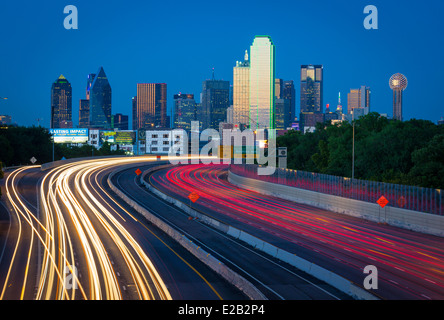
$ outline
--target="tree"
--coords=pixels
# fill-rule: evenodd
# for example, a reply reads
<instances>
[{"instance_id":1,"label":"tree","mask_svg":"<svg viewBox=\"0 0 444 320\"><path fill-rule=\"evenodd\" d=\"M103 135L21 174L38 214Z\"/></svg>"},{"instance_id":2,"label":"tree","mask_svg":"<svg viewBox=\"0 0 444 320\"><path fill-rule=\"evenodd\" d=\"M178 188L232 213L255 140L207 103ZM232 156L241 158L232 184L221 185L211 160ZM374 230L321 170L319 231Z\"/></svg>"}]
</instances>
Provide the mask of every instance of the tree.
<instances>
[{"instance_id":1,"label":"tree","mask_svg":"<svg viewBox=\"0 0 444 320\"><path fill-rule=\"evenodd\" d=\"M355 178L402 184L414 184L426 187L442 188L444 184L442 180L444 167L444 155L438 150L444 150L441 144L444 133L444 126L438 126L430 121L414 119L406 121L390 120L374 112L355 120ZM352 161L353 126L347 122L333 125L326 123L317 125L315 132L303 134L299 132L291 131L285 135L278 138L278 146L287 147L288 153L287 164L289 168L340 176L351 177ZM428 158L428 154L434 154L434 157Z\"/></svg>"},{"instance_id":2,"label":"tree","mask_svg":"<svg viewBox=\"0 0 444 320\"><path fill-rule=\"evenodd\" d=\"M413 166L408 175L409 183L423 187L428 187L440 189L444 189L444 134L440 134L433 137L433 139L424 147L413 152L412 157Z\"/></svg>"}]
</instances>

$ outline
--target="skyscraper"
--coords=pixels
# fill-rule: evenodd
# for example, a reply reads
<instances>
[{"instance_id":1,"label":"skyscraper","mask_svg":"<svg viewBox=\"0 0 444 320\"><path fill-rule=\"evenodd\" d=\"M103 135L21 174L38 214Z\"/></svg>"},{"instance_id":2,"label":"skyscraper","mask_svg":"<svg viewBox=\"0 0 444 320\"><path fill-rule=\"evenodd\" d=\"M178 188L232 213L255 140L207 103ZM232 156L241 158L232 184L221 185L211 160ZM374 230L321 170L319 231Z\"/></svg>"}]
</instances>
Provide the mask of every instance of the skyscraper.
<instances>
[{"instance_id":1,"label":"skyscraper","mask_svg":"<svg viewBox=\"0 0 444 320\"><path fill-rule=\"evenodd\" d=\"M202 129L206 129L209 128L217 130L219 129L219 122L226 122L227 110L229 106L230 82L222 80L216 80L207 80L203 81L202 94L202 113L203 111L202 119L198 119L202 122Z\"/></svg>"},{"instance_id":2,"label":"skyscraper","mask_svg":"<svg viewBox=\"0 0 444 320\"><path fill-rule=\"evenodd\" d=\"M403 92L406 88L408 84L407 78L402 74L398 73L392 76L389 81L390 88L393 90L393 119L399 120L402 121L402 104L403 106L402 96Z\"/></svg>"},{"instance_id":3,"label":"skyscraper","mask_svg":"<svg viewBox=\"0 0 444 320\"><path fill-rule=\"evenodd\" d=\"M113 116L113 129L126 130L128 130L129 124L129 119L128 115L124 115L120 113L118 113Z\"/></svg>"},{"instance_id":4,"label":"skyscraper","mask_svg":"<svg viewBox=\"0 0 444 320\"><path fill-rule=\"evenodd\" d=\"M294 84L293 80L288 80L283 82L282 97L284 99L286 99L290 101L290 109L289 120L290 124L295 121L296 115L296 106L295 108L296 102L296 96Z\"/></svg>"},{"instance_id":5,"label":"skyscraper","mask_svg":"<svg viewBox=\"0 0 444 320\"><path fill-rule=\"evenodd\" d=\"M67 79L63 75L59 75L61 76L52 84L51 93L51 119L50 128L72 127L72 89L71 85Z\"/></svg>"},{"instance_id":6,"label":"skyscraper","mask_svg":"<svg viewBox=\"0 0 444 320\"><path fill-rule=\"evenodd\" d=\"M97 74L89 74L87 78L86 93L86 99L81 99L79 105L79 127L82 128L89 128L89 120L90 96L90 92L92 84L96 75Z\"/></svg>"},{"instance_id":7,"label":"skyscraper","mask_svg":"<svg viewBox=\"0 0 444 320\"><path fill-rule=\"evenodd\" d=\"M289 114L290 116L290 100L280 98L275 100L275 128L278 129L286 129L291 126L290 119Z\"/></svg>"},{"instance_id":8,"label":"skyscraper","mask_svg":"<svg viewBox=\"0 0 444 320\"><path fill-rule=\"evenodd\" d=\"M357 89L351 89L348 94L348 98L347 113L350 114L355 110L355 119L356 115L360 116L368 114L370 110L370 88L365 86L361 86L361 88Z\"/></svg>"},{"instance_id":9,"label":"skyscraper","mask_svg":"<svg viewBox=\"0 0 444 320\"><path fill-rule=\"evenodd\" d=\"M191 131L191 122L197 120L197 105L194 99L194 94L186 94L181 93L174 95L174 129L183 129L187 131Z\"/></svg>"},{"instance_id":10,"label":"skyscraper","mask_svg":"<svg viewBox=\"0 0 444 320\"><path fill-rule=\"evenodd\" d=\"M275 98L277 99L281 99L283 94L283 80L281 79L275 79Z\"/></svg>"},{"instance_id":11,"label":"skyscraper","mask_svg":"<svg viewBox=\"0 0 444 320\"><path fill-rule=\"evenodd\" d=\"M274 121L275 79L275 47L270 36L256 36L250 49L250 121L250 128L275 128Z\"/></svg>"},{"instance_id":12,"label":"skyscraper","mask_svg":"<svg viewBox=\"0 0 444 320\"><path fill-rule=\"evenodd\" d=\"M311 112L318 113L323 113L323 65L301 65L301 113Z\"/></svg>"},{"instance_id":13,"label":"skyscraper","mask_svg":"<svg viewBox=\"0 0 444 320\"><path fill-rule=\"evenodd\" d=\"M102 66L93 81L90 88L89 95L89 127L97 129L111 129L111 117L112 95L111 87L108 80L103 68Z\"/></svg>"},{"instance_id":14,"label":"skyscraper","mask_svg":"<svg viewBox=\"0 0 444 320\"><path fill-rule=\"evenodd\" d=\"M156 127L160 127L165 128L170 126L167 123L167 87L166 83L139 83L137 86L136 113L136 122L137 128L132 129L150 129Z\"/></svg>"},{"instance_id":15,"label":"skyscraper","mask_svg":"<svg viewBox=\"0 0 444 320\"><path fill-rule=\"evenodd\" d=\"M137 118L137 96L133 96L135 97L132 97L132 130L136 130L138 129Z\"/></svg>"},{"instance_id":16,"label":"skyscraper","mask_svg":"<svg viewBox=\"0 0 444 320\"><path fill-rule=\"evenodd\" d=\"M88 128L89 126L89 100L85 99L81 99L80 101L79 108L79 127L82 128Z\"/></svg>"},{"instance_id":17,"label":"skyscraper","mask_svg":"<svg viewBox=\"0 0 444 320\"><path fill-rule=\"evenodd\" d=\"M233 69L233 123L238 124L242 124L246 125L249 124L249 94L250 86L249 82L250 78L250 65L248 53L246 49L244 57L244 61L236 61L236 65Z\"/></svg>"},{"instance_id":18,"label":"skyscraper","mask_svg":"<svg viewBox=\"0 0 444 320\"><path fill-rule=\"evenodd\" d=\"M95 78L96 74L89 74L87 78L86 96L86 100L90 100L90 92L92 84Z\"/></svg>"}]
</instances>

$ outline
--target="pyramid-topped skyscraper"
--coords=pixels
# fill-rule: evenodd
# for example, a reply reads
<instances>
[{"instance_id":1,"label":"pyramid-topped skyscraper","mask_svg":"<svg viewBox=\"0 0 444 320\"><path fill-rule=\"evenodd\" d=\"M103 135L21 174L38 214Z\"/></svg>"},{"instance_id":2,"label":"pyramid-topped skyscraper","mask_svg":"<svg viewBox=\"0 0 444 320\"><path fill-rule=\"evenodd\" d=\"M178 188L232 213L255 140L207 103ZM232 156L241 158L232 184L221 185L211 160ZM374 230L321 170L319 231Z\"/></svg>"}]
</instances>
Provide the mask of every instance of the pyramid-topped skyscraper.
<instances>
[{"instance_id":1,"label":"pyramid-topped skyscraper","mask_svg":"<svg viewBox=\"0 0 444 320\"><path fill-rule=\"evenodd\" d=\"M97 73L91 86L90 93L89 92L90 98L89 125L90 128L99 129L111 129L111 116L112 112L111 108L112 104L112 93L111 88L108 79L102 66Z\"/></svg>"}]
</instances>

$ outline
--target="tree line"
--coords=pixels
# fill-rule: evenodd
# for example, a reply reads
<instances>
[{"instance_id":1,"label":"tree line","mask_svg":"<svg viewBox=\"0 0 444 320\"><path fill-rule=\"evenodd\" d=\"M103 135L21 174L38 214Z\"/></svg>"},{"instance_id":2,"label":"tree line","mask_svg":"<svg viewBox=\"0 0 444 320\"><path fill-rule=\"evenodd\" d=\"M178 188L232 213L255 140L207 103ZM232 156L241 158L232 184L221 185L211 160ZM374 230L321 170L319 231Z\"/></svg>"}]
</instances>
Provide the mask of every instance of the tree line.
<instances>
[{"instance_id":1,"label":"tree line","mask_svg":"<svg viewBox=\"0 0 444 320\"><path fill-rule=\"evenodd\" d=\"M404 121L390 120L374 112L355 120L355 147L354 178L440 189L444 189L444 125L437 125L430 121L414 119ZM352 177L353 124L346 122L333 125L327 122L317 124L315 132L303 134L298 131L292 130L284 135L277 138L277 145L281 147L287 147L287 168L347 177Z\"/></svg>"},{"instance_id":2,"label":"tree line","mask_svg":"<svg viewBox=\"0 0 444 320\"><path fill-rule=\"evenodd\" d=\"M12 126L0 128L0 161L4 167L23 165L28 165L32 164L31 158L36 158L35 164L41 164L51 162L53 158L53 150L54 152L54 160L57 160L83 157L117 155L122 155L126 152L122 150L111 150L110 144L105 142L99 150L94 147L86 144L79 146L73 146L66 144L53 144L51 135L47 128L32 126L33 127Z\"/></svg>"}]
</instances>

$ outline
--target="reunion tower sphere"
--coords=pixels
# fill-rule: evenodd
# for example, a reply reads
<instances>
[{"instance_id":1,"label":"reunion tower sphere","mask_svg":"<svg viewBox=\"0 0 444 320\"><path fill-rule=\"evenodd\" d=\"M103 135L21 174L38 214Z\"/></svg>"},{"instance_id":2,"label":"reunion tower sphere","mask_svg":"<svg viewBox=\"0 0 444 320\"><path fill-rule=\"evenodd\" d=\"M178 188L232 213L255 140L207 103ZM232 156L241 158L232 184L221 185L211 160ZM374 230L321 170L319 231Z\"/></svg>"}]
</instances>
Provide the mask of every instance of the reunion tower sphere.
<instances>
[{"instance_id":1,"label":"reunion tower sphere","mask_svg":"<svg viewBox=\"0 0 444 320\"><path fill-rule=\"evenodd\" d=\"M402 93L407 87L408 83L407 79L403 74L397 73L390 78L390 79L389 83L390 87L393 91L393 119L399 120L402 121Z\"/></svg>"},{"instance_id":2,"label":"reunion tower sphere","mask_svg":"<svg viewBox=\"0 0 444 320\"><path fill-rule=\"evenodd\" d=\"M404 75L400 73L397 73L392 76L391 77L389 83L391 89L394 90L405 90L407 87L408 83L407 79Z\"/></svg>"}]
</instances>

